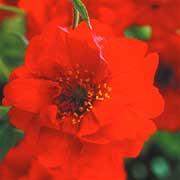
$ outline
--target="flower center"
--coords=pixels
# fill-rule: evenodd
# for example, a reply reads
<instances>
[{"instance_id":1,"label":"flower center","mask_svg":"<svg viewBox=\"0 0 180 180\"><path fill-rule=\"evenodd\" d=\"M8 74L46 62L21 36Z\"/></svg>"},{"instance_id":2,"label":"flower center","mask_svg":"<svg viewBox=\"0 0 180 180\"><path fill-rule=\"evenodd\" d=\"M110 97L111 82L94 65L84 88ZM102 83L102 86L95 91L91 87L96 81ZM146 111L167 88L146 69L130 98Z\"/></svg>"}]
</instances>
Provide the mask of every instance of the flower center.
<instances>
[{"instance_id":1,"label":"flower center","mask_svg":"<svg viewBox=\"0 0 180 180\"><path fill-rule=\"evenodd\" d=\"M165 88L169 86L172 81L174 77L174 75L172 67L165 64L161 64L163 63L159 64L159 66L155 76L155 82L157 86L161 88Z\"/></svg>"},{"instance_id":2,"label":"flower center","mask_svg":"<svg viewBox=\"0 0 180 180\"><path fill-rule=\"evenodd\" d=\"M84 102L87 97L87 93L86 89L78 85L76 89L74 89L74 91L72 93L72 102L74 102L74 104L78 106L82 106Z\"/></svg>"},{"instance_id":3,"label":"flower center","mask_svg":"<svg viewBox=\"0 0 180 180\"><path fill-rule=\"evenodd\" d=\"M70 70L64 73L63 74L59 80L59 82L62 88L61 94L59 96L56 100L56 103L58 107L58 119L62 119L68 116L73 118L72 119L72 123L75 124L79 123L85 114L91 110L96 102L105 100L106 99L110 98L111 87L109 86L107 82L107 78L104 78L104 79L100 81L96 81L95 78L95 74L94 72L90 72L81 68L78 66L76 69Z\"/></svg>"}]
</instances>

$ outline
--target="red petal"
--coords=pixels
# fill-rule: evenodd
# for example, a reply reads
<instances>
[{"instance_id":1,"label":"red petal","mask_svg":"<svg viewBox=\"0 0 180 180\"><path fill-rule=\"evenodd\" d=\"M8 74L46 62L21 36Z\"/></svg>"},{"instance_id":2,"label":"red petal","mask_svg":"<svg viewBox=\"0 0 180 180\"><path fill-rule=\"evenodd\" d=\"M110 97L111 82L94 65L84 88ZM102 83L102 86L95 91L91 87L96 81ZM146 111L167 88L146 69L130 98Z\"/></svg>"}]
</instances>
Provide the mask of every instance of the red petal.
<instances>
[{"instance_id":1,"label":"red petal","mask_svg":"<svg viewBox=\"0 0 180 180\"><path fill-rule=\"evenodd\" d=\"M8 104L16 107L23 110L36 113L37 112L42 108L47 105L52 103L53 98L57 96L59 94L60 88L57 83L52 82L47 80L29 79L17 79L12 81L5 87L4 91L5 99Z\"/></svg>"},{"instance_id":2,"label":"red petal","mask_svg":"<svg viewBox=\"0 0 180 180\"><path fill-rule=\"evenodd\" d=\"M21 66L15 69L12 73L10 77L10 80L13 80L19 78L32 78L32 74L31 73L27 67L23 65L24 66Z\"/></svg>"},{"instance_id":3,"label":"red petal","mask_svg":"<svg viewBox=\"0 0 180 180\"><path fill-rule=\"evenodd\" d=\"M48 106L42 109L40 113L40 122L41 126L45 126L46 127L58 129L60 128L59 123L57 117L57 110L58 110L56 105L51 105L49 106Z\"/></svg>"},{"instance_id":4,"label":"red petal","mask_svg":"<svg viewBox=\"0 0 180 180\"><path fill-rule=\"evenodd\" d=\"M74 164L74 169L77 175L77 179L80 180L93 180L91 179L98 180L117 180L122 179L120 180L125 180L125 174L123 165L121 157L117 157L113 150L111 146L101 146L89 144L83 148L77 162L75 163Z\"/></svg>"},{"instance_id":5,"label":"red petal","mask_svg":"<svg viewBox=\"0 0 180 180\"><path fill-rule=\"evenodd\" d=\"M80 129L78 133L78 135L80 138L86 135L93 134L99 130L100 126L98 123L97 119L96 118L93 113L87 113L81 121Z\"/></svg>"},{"instance_id":6,"label":"red petal","mask_svg":"<svg viewBox=\"0 0 180 180\"><path fill-rule=\"evenodd\" d=\"M28 48L26 55L26 59L25 63L26 65L31 71L39 76L48 78L52 79L56 79L60 75L62 68L69 66L70 66L68 48L66 43L66 39L67 33L66 33L55 23L50 23L40 36L38 36L32 39Z\"/></svg>"},{"instance_id":7,"label":"red petal","mask_svg":"<svg viewBox=\"0 0 180 180\"><path fill-rule=\"evenodd\" d=\"M141 69L142 63L144 59L145 55L147 51L147 44L143 42L136 40L122 38L120 39L113 39L106 41L102 44L102 49L103 55L108 64L113 76L114 77L120 74L125 73L132 73L136 72L137 69Z\"/></svg>"},{"instance_id":8,"label":"red petal","mask_svg":"<svg viewBox=\"0 0 180 180\"><path fill-rule=\"evenodd\" d=\"M65 134L63 134L55 130L46 128L42 128L41 131L39 138L38 147L38 160L45 166L49 168L54 168L59 167L63 168L68 166L67 165L69 162L71 165L72 161L70 160L72 156L75 156L76 158L76 154L80 152L80 150L79 148L81 147L76 139L71 136L69 136Z\"/></svg>"},{"instance_id":9,"label":"red petal","mask_svg":"<svg viewBox=\"0 0 180 180\"><path fill-rule=\"evenodd\" d=\"M10 122L17 128L24 131L27 131L29 127L29 124L31 124L31 120L32 122L37 120L36 117L37 116L33 113L32 113L25 111L15 108L11 108L9 112Z\"/></svg>"}]
</instances>

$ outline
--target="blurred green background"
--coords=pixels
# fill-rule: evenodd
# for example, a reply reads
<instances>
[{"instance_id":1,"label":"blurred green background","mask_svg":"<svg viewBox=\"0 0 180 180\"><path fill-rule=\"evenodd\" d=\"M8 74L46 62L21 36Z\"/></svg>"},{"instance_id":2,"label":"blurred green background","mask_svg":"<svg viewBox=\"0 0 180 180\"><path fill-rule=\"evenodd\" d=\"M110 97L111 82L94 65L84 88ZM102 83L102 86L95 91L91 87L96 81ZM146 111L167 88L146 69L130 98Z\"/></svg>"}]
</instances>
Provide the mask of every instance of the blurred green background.
<instances>
[{"instance_id":1,"label":"blurred green background","mask_svg":"<svg viewBox=\"0 0 180 180\"><path fill-rule=\"evenodd\" d=\"M26 50L26 45L24 41L25 29L25 17L22 15L17 15L19 16L14 16L10 18L6 18L5 20L0 22L0 99L2 104L3 92L3 88L6 83L8 80L11 71L16 67L23 63L25 48ZM7 108L0 106L0 158L0 162L9 150L11 148L17 144L23 137L23 132L17 129L11 125L8 121L7 112L9 108Z\"/></svg>"},{"instance_id":2,"label":"blurred green background","mask_svg":"<svg viewBox=\"0 0 180 180\"><path fill-rule=\"evenodd\" d=\"M127 159L126 162L125 166L128 173L128 180L179 180L180 178L180 133L157 132L144 146L144 147L140 155L135 159Z\"/></svg>"},{"instance_id":3,"label":"blurred green background","mask_svg":"<svg viewBox=\"0 0 180 180\"><path fill-rule=\"evenodd\" d=\"M139 156L135 159L127 159L125 164L128 175L129 180L180 180L180 133L176 133L158 132L145 144L144 148ZM1 101L3 96L2 94L3 88L8 79L10 72L16 67L23 63L24 54L26 47L26 43L24 42L25 28L25 20L23 15L18 15L10 18L6 18L0 25L0 95ZM1 160L12 146L16 145L23 137L23 133L10 125L9 126L8 119L6 113L9 108L4 108L0 108L1 113L0 118L0 147L3 151L1 152L0 159ZM148 32L151 31L145 27ZM134 29L137 31L137 28Z\"/></svg>"}]
</instances>

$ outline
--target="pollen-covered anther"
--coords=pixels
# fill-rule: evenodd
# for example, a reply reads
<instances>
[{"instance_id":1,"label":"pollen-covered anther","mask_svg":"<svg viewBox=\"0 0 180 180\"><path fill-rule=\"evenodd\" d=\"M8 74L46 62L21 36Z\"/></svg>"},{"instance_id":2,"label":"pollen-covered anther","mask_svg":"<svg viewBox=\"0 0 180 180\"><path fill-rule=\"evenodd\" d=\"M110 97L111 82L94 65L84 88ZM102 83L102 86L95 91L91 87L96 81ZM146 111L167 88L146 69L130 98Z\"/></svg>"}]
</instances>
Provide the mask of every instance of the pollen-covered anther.
<instances>
[{"instance_id":1,"label":"pollen-covered anther","mask_svg":"<svg viewBox=\"0 0 180 180\"><path fill-rule=\"evenodd\" d=\"M110 91L111 93L112 89L110 86L109 87L107 83L105 83L101 85L100 83L97 87L98 87L98 90L95 98L97 99L95 100L103 101L104 99L108 99L112 96L110 96Z\"/></svg>"},{"instance_id":2,"label":"pollen-covered anther","mask_svg":"<svg viewBox=\"0 0 180 180\"><path fill-rule=\"evenodd\" d=\"M74 125L77 124L77 120L73 118L72 121L73 126Z\"/></svg>"},{"instance_id":3,"label":"pollen-covered anther","mask_svg":"<svg viewBox=\"0 0 180 180\"><path fill-rule=\"evenodd\" d=\"M91 112L95 105L96 100L97 101L102 101L110 98L110 92L112 88L111 88L106 80L102 82L96 83L96 81L94 78L94 72L91 72L78 65L73 69L69 69L65 71L65 72L59 80L60 84L62 87L62 92L58 98L55 102L58 106L59 111L58 112L58 117L61 121L64 117L70 117L73 125L74 125L79 128L80 123L83 119L87 112Z\"/></svg>"},{"instance_id":4,"label":"pollen-covered anther","mask_svg":"<svg viewBox=\"0 0 180 180\"><path fill-rule=\"evenodd\" d=\"M96 95L96 100L103 101L104 99L104 98L97 96Z\"/></svg>"},{"instance_id":5,"label":"pollen-covered anther","mask_svg":"<svg viewBox=\"0 0 180 180\"><path fill-rule=\"evenodd\" d=\"M73 113L73 114L75 117L79 117L77 113Z\"/></svg>"},{"instance_id":6,"label":"pollen-covered anther","mask_svg":"<svg viewBox=\"0 0 180 180\"><path fill-rule=\"evenodd\" d=\"M86 101L84 101L84 105L87 106L88 104L88 102Z\"/></svg>"},{"instance_id":7,"label":"pollen-covered anther","mask_svg":"<svg viewBox=\"0 0 180 180\"><path fill-rule=\"evenodd\" d=\"M87 108L86 111L88 112L92 111L91 110Z\"/></svg>"},{"instance_id":8,"label":"pollen-covered anther","mask_svg":"<svg viewBox=\"0 0 180 180\"><path fill-rule=\"evenodd\" d=\"M72 121L71 119L73 125L78 126L80 125L81 121L84 116L82 115L80 116L75 113L73 115Z\"/></svg>"},{"instance_id":9,"label":"pollen-covered anther","mask_svg":"<svg viewBox=\"0 0 180 180\"><path fill-rule=\"evenodd\" d=\"M88 92L88 96L89 98L93 97L93 92L89 91Z\"/></svg>"},{"instance_id":10,"label":"pollen-covered anther","mask_svg":"<svg viewBox=\"0 0 180 180\"><path fill-rule=\"evenodd\" d=\"M79 111L82 112L84 111L84 108L83 107L79 107Z\"/></svg>"},{"instance_id":11,"label":"pollen-covered anther","mask_svg":"<svg viewBox=\"0 0 180 180\"><path fill-rule=\"evenodd\" d=\"M93 107L94 106L89 106L89 109L92 109Z\"/></svg>"}]
</instances>

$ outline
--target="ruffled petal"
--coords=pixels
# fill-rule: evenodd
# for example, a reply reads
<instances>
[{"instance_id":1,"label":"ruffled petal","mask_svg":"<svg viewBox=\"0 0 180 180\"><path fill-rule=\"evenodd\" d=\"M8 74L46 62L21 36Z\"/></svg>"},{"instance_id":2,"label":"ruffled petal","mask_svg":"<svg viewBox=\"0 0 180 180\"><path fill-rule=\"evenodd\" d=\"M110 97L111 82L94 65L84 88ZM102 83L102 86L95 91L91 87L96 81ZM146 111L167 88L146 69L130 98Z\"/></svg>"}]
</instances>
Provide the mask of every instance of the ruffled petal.
<instances>
[{"instance_id":1,"label":"ruffled petal","mask_svg":"<svg viewBox=\"0 0 180 180\"><path fill-rule=\"evenodd\" d=\"M96 118L93 113L87 113L87 115L85 115L85 117L81 120L80 129L78 133L78 137L80 137L80 138L87 135L92 134L93 134L99 130L100 126L98 123L97 119Z\"/></svg>"},{"instance_id":2,"label":"ruffled petal","mask_svg":"<svg viewBox=\"0 0 180 180\"><path fill-rule=\"evenodd\" d=\"M127 39L123 38L119 39L115 38L117 39L104 40L104 41L101 48L102 49L102 53L104 57L107 62L110 69L112 73L112 76L115 77L120 74L125 73L134 73L138 70L136 69L141 69L142 65L142 63L147 52L147 44L143 42L136 40L131 39Z\"/></svg>"},{"instance_id":3,"label":"ruffled petal","mask_svg":"<svg viewBox=\"0 0 180 180\"><path fill-rule=\"evenodd\" d=\"M57 79L60 75L62 73L62 69L66 67L71 67L69 60L69 56L66 41L67 36L67 32L65 32L58 26L56 22L52 21L45 29L41 35L35 37L31 40L27 50L25 61L26 66L35 74L38 76L43 77L50 79Z\"/></svg>"},{"instance_id":4,"label":"ruffled petal","mask_svg":"<svg viewBox=\"0 0 180 180\"><path fill-rule=\"evenodd\" d=\"M56 105L50 105L48 106L43 108L40 113L40 125L43 127L47 127L56 129L60 129L60 123L62 122L58 121L57 116L57 112L58 110Z\"/></svg>"},{"instance_id":5,"label":"ruffled petal","mask_svg":"<svg viewBox=\"0 0 180 180\"><path fill-rule=\"evenodd\" d=\"M77 156L77 152L78 154L80 151L81 146L79 142L74 138L72 137L52 129L46 128L41 128L41 131L39 135L38 150L38 159L41 164L48 168L54 168L59 167L63 169L67 167L69 163L73 162L73 160L72 158Z\"/></svg>"},{"instance_id":6,"label":"ruffled petal","mask_svg":"<svg viewBox=\"0 0 180 180\"><path fill-rule=\"evenodd\" d=\"M52 103L54 97L55 98L60 92L60 88L57 83L52 82L47 80L29 79L25 79L21 78L23 79L17 79L12 81L7 85L6 86L4 90L5 100L8 105L14 106L22 110L24 110L30 112L35 112L33 113L39 112L40 109L47 105Z\"/></svg>"},{"instance_id":7,"label":"ruffled petal","mask_svg":"<svg viewBox=\"0 0 180 180\"><path fill-rule=\"evenodd\" d=\"M36 122L37 120L37 118L35 114L33 113L29 113L31 112L24 111L20 109L16 108L15 109L14 107L10 109L9 114L11 124L12 124L17 128L26 132L29 128L29 124L33 124L35 120Z\"/></svg>"},{"instance_id":8,"label":"ruffled petal","mask_svg":"<svg viewBox=\"0 0 180 180\"><path fill-rule=\"evenodd\" d=\"M21 66L17 68L12 72L10 76L10 80L14 80L18 78L32 78L33 76L31 72L29 70L24 64L23 66Z\"/></svg>"},{"instance_id":9,"label":"ruffled petal","mask_svg":"<svg viewBox=\"0 0 180 180\"><path fill-rule=\"evenodd\" d=\"M74 171L76 175L78 180L93 180L91 179L100 180L111 180L109 179L118 180L125 180L125 174L123 165L121 157L116 157L113 150L111 146L101 146L88 144L83 148L77 162L75 163L74 164Z\"/></svg>"}]
</instances>

